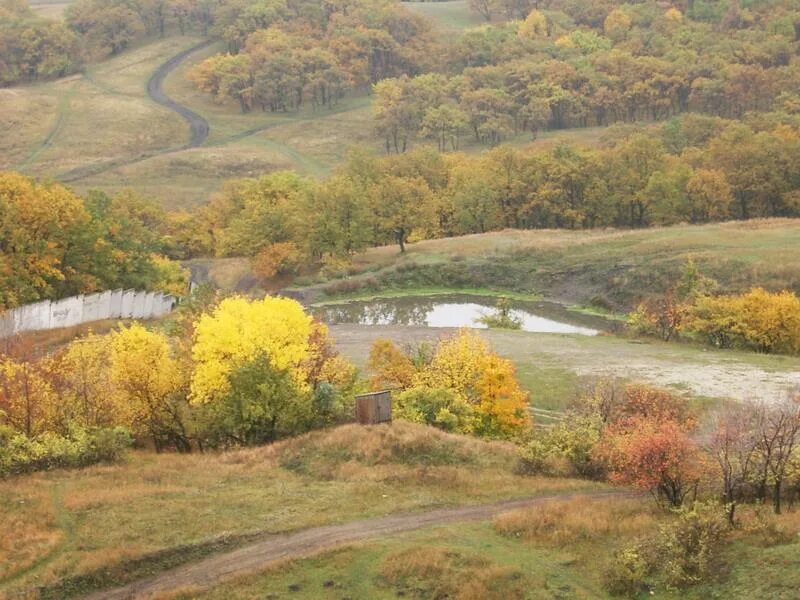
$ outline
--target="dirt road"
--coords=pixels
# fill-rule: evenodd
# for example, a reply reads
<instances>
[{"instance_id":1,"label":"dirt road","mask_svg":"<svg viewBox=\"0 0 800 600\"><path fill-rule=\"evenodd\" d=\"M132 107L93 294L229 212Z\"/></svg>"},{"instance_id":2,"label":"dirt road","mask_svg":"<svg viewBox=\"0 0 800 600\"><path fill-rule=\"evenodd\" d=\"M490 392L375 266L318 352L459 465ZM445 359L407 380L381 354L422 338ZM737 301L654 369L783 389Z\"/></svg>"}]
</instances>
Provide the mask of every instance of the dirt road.
<instances>
[{"instance_id":1,"label":"dirt road","mask_svg":"<svg viewBox=\"0 0 800 600\"><path fill-rule=\"evenodd\" d=\"M209 124L204 118L187 107L177 103L166 95L161 87L164 79L190 55L211 45L214 41L208 40L176 55L160 66L153 74L147 83L147 92L151 99L157 103L177 113L189 123L191 132L190 141L180 149L187 149L199 146L205 141L209 133Z\"/></svg>"},{"instance_id":2,"label":"dirt road","mask_svg":"<svg viewBox=\"0 0 800 600\"><path fill-rule=\"evenodd\" d=\"M161 86L165 78L190 55L213 44L215 40L208 40L185 50L174 56L157 68L148 81L147 90L149 97L155 102L177 113L190 124L190 138L188 142L180 146L145 152L133 157L112 160L96 164L76 168L61 174L56 178L66 183L77 181L109 170L133 164L158 156L182 151L200 146L207 139L209 132L209 125L205 118L186 107L177 103L164 93Z\"/></svg>"},{"instance_id":3,"label":"dirt road","mask_svg":"<svg viewBox=\"0 0 800 600\"><path fill-rule=\"evenodd\" d=\"M350 543L378 538L431 526L436 526L462 522L486 520L504 512L554 500L563 500L578 496L597 497L624 496L630 493L609 491L585 494L573 493L505 501L482 505L434 510L422 513L397 515L368 519L344 524L313 528L289 534L270 536L261 541L230 552L210 557L201 561L181 566L151 578L141 580L120 588L98 592L88 597L91 600L118 600L144 597L184 589L209 588L229 578L261 570L283 560L304 557Z\"/></svg>"}]
</instances>

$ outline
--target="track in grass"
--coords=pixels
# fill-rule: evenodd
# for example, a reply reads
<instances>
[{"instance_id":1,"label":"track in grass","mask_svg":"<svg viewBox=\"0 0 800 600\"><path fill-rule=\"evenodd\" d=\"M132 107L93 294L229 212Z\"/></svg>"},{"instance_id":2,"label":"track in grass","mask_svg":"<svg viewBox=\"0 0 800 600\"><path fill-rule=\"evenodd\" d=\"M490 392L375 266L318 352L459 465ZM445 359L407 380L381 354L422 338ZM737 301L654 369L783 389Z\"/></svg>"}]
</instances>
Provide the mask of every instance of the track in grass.
<instances>
[{"instance_id":1,"label":"track in grass","mask_svg":"<svg viewBox=\"0 0 800 600\"><path fill-rule=\"evenodd\" d=\"M191 135L188 142L178 147L171 147L144 153L134 157L109 161L94 165L73 169L58 176L59 180L63 182L74 182L112 169L137 163L153 157L198 147L207 139L209 132L209 125L207 120L187 107L179 104L167 96L162 89L162 83L168 75L192 54L205 48L214 43L214 40L207 40L199 44L183 51L171 58L160 66L149 79L147 86L148 95L156 103L177 113L189 123Z\"/></svg>"},{"instance_id":2,"label":"track in grass","mask_svg":"<svg viewBox=\"0 0 800 600\"><path fill-rule=\"evenodd\" d=\"M270 536L259 542L196 562L184 565L150 578L142 580L120 588L99 592L87 597L91 600L107 600L151 597L181 589L210 587L232 577L261 570L281 561L304 557L354 542L374 539L423 528L465 522L487 520L505 512L550 501L565 500L580 496L589 497L615 497L631 496L630 492L610 492L571 493L503 501L490 504L434 510L422 513L397 515L368 519L337 525L318 527L284 535Z\"/></svg>"}]
</instances>

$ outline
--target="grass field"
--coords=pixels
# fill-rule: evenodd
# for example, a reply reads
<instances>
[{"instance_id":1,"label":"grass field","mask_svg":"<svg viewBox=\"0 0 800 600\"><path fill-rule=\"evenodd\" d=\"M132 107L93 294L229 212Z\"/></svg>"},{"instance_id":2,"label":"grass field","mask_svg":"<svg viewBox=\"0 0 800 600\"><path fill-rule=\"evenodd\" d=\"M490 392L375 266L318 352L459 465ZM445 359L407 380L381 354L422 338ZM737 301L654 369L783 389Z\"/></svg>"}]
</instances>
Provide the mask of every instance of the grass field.
<instances>
[{"instance_id":1,"label":"grass field","mask_svg":"<svg viewBox=\"0 0 800 600\"><path fill-rule=\"evenodd\" d=\"M258 575L243 577L204 593L196 590L175 596L184 599L243 600L255 597L312 599L369 598L452 598L461 600L522 598L536 600L599 599L612 598L603 588L603 575L615 549L639 537L653 534L670 517L654 509L650 498L598 500L580 499L549 504L502 515L490 523L443 527L396 536L371 543L350 546L312 558L292 561ZM733 542L722 551L722 566L712 583L685 590L669 590L661 584L638 596L644 598L707 600L713 598L748 600L755 598L792 600L800 583L800 540L765 548L754 535L736 533ZM800 512L779 518L782 525L792 531L800 531Z\"/></svg>"},{"instance_id":2,"label":"grass field","mask_svg":"<svg viewBox=\"0 0 800 600\"><path fill-rule=\"evenodd\" d=\"M134 453L127 464L37 474L0 482L0 525L5 533L0 544L0 595L70 579L44 597L62 598L96 588L107 587L271 533L292 530L395 512L414 511L432 507L487 502L495 499L603 488L597 484L577 480L522 477L513 474L516 454L511 446L444 434L434 429L400 423L369 429L350 426L304 436L274 446L207 455L157 455L141 452Z\"/></svg>"},{"instance_id":3,"label":"grass field","mask_svg":"<svg viewBox=\"0 0 800 600\"><path fill-rule=\"evenodd\" d=\"M63 18L64 11L72 2L72 0L29 0L30 7L40 16L48 19L59 20Z\"/></svg>"},{"instance_id":4,"label":"grass field","mask_svg":"<svg viewBox=\"0 0 800 600\"><path fill-rule=\"evenodd\" d=\"M800 223L789 218L690 226L686 225L636 230L602 230L580 231L550 230L512 230L417 242L407 246L407 252L401 255L396 246L374 248L355 256L348 276L340 280L319 282L300 289L310 301L331 297L362 297L400 289L413 296L415 289L486 289L539 296L572 305L610 307L626 313L641 297L664 291L676 280L687 260L691 257L703 273L718 279L722 291L736 292L757 284L772 290L792 289L800 293L800 265L795 259L800 249Z\"/></svg>"},{"instance_id":5,"label":"grass field","mask_svg":"<svg viewBox=\"0 0 800 600\"><path fill-rule=\"evenodd\" d=\"M85 73L55 81L0 90L0 128L10 133L0 140L0 169L15 169L34 176L57 179L64 176L78 192L97 188L111 192L129 189L162 202L167 208L188 207L206 202L229 178L257 176L274 170L293 169L315 177L324 177L346 158L347 150L356 144L377 153L383 152L382 142L373 132L370 96L365 91L351 94L330 110L307 107L295 112L267 113L257 110L243 115L234 103L218 103L187 80L187 72L201 60L223 49L218 43L193 54L164 80L164 90L170 97L208 119L211 135L201 147L179 150L189 137L188 126L178 115L154 103L146 94L146 82L160 64L179 52L202 41L195 36L176 36L150 41L119 56L87 68ZM517 147L549 148L562 142L592 147L600 142L603 128L542 133L534 142L524 133L508 141ZM420 4L412 9L445 14L460 14L461 2ZM465 136L462 149L470 154L486 150ZM42 10L59 10L67 5L40 4ZM416 139L410 147L418 147L430 142Z\"/></svg>"}]
</instances>

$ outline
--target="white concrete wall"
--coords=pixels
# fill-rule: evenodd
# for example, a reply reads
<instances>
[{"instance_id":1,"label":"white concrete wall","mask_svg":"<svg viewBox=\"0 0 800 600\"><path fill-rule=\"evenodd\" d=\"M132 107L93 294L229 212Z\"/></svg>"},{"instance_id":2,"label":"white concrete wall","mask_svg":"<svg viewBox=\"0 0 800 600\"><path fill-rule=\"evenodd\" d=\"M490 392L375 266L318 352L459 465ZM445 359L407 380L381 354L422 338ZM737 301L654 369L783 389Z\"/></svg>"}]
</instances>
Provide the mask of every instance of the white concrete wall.
<instances>
[{"instance_id":1,"label":"white concrete wall","mask_svg":"<svg viewBox=\"0 0 800 600\"><path fill-rule=\"evenodd\" d=\"M49 300L26 305L0 313L0 338L27 331L34 331L69 327L85 323L107 319L128 318L146 319L160 317L170 313L174 308L176 300L173 296L159 292L149 292L130 290L116 290L82 296L82 295L51 302Z\"/></svg>"}]
</instances>

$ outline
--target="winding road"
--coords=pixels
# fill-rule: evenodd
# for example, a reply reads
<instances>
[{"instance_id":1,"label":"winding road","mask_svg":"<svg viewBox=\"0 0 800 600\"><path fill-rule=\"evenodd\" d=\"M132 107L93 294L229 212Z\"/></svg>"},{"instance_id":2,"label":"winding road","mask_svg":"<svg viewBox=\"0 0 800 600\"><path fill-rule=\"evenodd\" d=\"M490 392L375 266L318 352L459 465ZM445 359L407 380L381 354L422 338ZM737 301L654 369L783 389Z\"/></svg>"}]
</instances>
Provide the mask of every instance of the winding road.
<instances>
[{"instance_id":1,"label":"winding road","mask_svg":"<svg viewBox=\"0 0 800 600\"><path fill-rule=\"evenodd\" d=\"M464 522L488 520L504 512L556 500L566 500L579 496L595 498L632 496L632 492L618 491L588 493L572 493L524 498L473 506L439 509L422 513L391 515L336 525L318 527L280 535L271 535L258 542L195 562L183 565L150 578L144 579L116 589L101 591L88 596L88 600L126 600L134 598L145 598L185 589L200 589L212 587L230 578L259 571L284 560L305 557L351 543L384 537L423 528Z\"/></svg>"},{"instance_id":2,"label":"winding road","mask_svg":"<svg viewBox=\"0 0 800 600\"><path fill-rule=\"evenodd\" d=\"M209 124L204 118L190 109L177 103L164 93L162 86L164 79L190 55L211 45L214 41L208 40L174 56L158 68L149 79L147 86L147 93L153 101L177 113L189 123L191 131L190 141L180 149L187 149L199 146L207 139L209 132Z\"/></svg>"},{"instance_id":3,"label":"winding road","mask_svg":"<svg viewBox=\"0 0 800 600\"><path fill-rule=\"evenodd\" d=\"M187 107L176 102L164 93L162 86L164 79L190 55L213 44L215 40L207 40L199 44L185 50L174 56L158 67L148 81L147 86L147 93L154 102L177 113L189 123L191 135L187 143L178 147L172 147L146 152L130 158L116 159L97 164L76 168L61 174L57 178L63 182L73 182L91 176L99 174L108 170L137 163L153 157L194 148L202 145L209 135L209 125L207 120Z\"/></svg>"}]
</instances>

